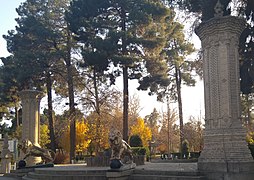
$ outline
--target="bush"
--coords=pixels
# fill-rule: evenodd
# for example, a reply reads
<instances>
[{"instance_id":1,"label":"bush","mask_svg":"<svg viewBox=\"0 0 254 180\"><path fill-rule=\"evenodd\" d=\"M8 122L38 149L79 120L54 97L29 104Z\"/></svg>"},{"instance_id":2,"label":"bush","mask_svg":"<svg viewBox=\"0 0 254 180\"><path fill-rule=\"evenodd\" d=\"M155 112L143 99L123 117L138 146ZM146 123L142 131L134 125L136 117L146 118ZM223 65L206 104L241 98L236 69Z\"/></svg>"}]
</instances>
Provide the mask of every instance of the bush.
<instances>
[{"instance_id":1,"label":"bush","mask_svg":"<svg viewBox=\"0 0 254 180\"><path fill-rule=\"evenodd\" d=\"M200 155L200 152L190 152L190 157L188 158L193 159L198 159Z\"/></svg>"},{"instance_id":2,"label":"bush","mask_svg":"<svg viewBox=\"0 0 254 180\"><path fill-rule=\"evenodd\" d=\"M142 147L132 147L131 149L134 156L145 155L146 155L146 148Z\"/></svg>"},{"instance_id":3,"label":"bush","mask_svg":"<svg viewBox=\"0 0 254 180\"><path fill-rule=\"evenodd\" d=\"M134 158L134 164L135 162L137 166L140 165L144 165L145 158L148 158L146 157L148 153L149 155L149 150L146 150L149 148L141 147L133 147L131 148Z\"/></svg>"},{"instance_id":4,"label":"bush","mask_svg":"<svg viewBox=\"0 0 254 180\"><path fill-rule=\"evenodd\" d=\"M188 142L189 141L185 140L182 145L182 158L188 159L189 152L188 149Z\"/></svg>"},{"instance_id":5,"label":"bush","mask_svg":"<svg viewBox=\"0 0 254 180\"><path fill-rule=\"evenodd\" d=\"M254 158L254 144L248 144L248 146L251 152L252 157Z\"/></svg>"},{"instance_id":6,"label":"bush","mask_svg":"<svg viewBox=\"0 0 254 180\"><path fill-rule=\"evenodd\" d=\"M133 147L143 147L143 143L142 140L139 135L132 135L130 138L130 146Z\"/></svg>"}]
</instances>

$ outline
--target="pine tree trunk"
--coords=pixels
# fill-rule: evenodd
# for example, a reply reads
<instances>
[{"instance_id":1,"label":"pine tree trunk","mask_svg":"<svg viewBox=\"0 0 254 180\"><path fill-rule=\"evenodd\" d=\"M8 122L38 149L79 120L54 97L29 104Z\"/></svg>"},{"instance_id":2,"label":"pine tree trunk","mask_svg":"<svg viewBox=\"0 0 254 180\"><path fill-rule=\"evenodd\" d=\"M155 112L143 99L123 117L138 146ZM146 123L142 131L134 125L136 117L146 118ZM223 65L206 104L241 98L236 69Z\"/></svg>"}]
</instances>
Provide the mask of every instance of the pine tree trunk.
<instances>
[{"instance_id":1,"label":"pine tree trunk","mask_svg":"<svg viewBox=\"0 0 254 180\"><path fill-rule=\"evenodd\" d=\"M128 86L128 68L127 64L124 64L123 67L123 103L123 139L128 142L128 105L129 101ZM124 34L122 38L122 54L125 55L126 55L127 51L126 46L127 46L126 41L126 13L124 8L122 7L121 11L121 15L122 25L121 23L122 30Z\"/></svg>"},{"instance_id":2,"label":"pine tree trunk","mask_svg":"<svg viewBox=\"0 0 254 180\"><path fill-rule=\"evenodd\" d=\"M178 107L179 115L180 131L180 147L181 157L182 155L183 143L184 139L183 124L183 117L182 106L181 89L181 73L180 69L176 66L175 65L175 70L176 74L175 79L176 77L177 93Z\"/></svg>"},{"instance_id":3,"label":"pine tree trunk","mask_svg":"<svg viewBox=\"0 0 254 180\"><path fill-rule=\"evenodd\" d=\"M76 139L76 128L75 109L74 96L73 77L71 61L71 36L69 31L68 30L67 41L67 54L65 59L67 72L67 79L68 89L69 101L69 105L70 117L69 115L70 123L70 162L75 159L75 155Z\"/></svg>"},{"instance_id":4,"label":"pine tree trunk","mask_svg":"<svg viewBox=\"0 0 254 180\"><path fill-rule=\"evenodd\" d=\"M15 112L16 124L16 128L19 127L20 123L19 118L19 116L18 108L15 102Z\"/></svg>"},{"instance_id":5,"label":"pine tree trunk","mask_svg":"<svg viewBox=\"0 0 254 180\"><path fill-rule=\"evenodd\" d=\"M96 76L97 77L95 68L93 68L93 80L95 95L95 108L98 115L98 116L96 120L96 145L95 150L97 155L100 149L100 128L101 124L100 117L101 119L100 112L100 105L99 100L98 89L97 84L97 80Z\"/></svg>"},{"instance_id":6,"label":"pine tree trunk","mask_svg":"<svg viewBox=\"0 0 254 180\"><path fill-rule=\"evenodd\" d=\"M55 136L54 127L53 110L52 93L52 82L50 73L48 71L47 76L47 85L46 83L47 88L48 104L48 114L47 112L49 125L50 143L50 147L52 151L53 150L55 153L56 151Z\"/></svg>"},{"instance_id":7,"label":"pine tree trunk","mask_svg":"<svg viewBox=\"0 0 254 180\"><path fill-rule=\"evenodd\" d=\"M171 129L170 124L170 116L169 118L170 114L169 110L170 112L169 107L169 97L167 97L167 141L168 145L167 143L168 156L171 152L171 148L170 137L170 127Z\"/></svg>"},{"instance_id":8,"label":"pine tree trunk","mask_svg":"<svg viewBox=\"0 0 254 180\"><path fill-rule=\"evenodd\" d=\"M123 138L127 143L128 141L128 105L129 101L128 84L128 67L124 66L123 69L123 80L124 84L123 93Z\"/></svg>"}]
</instances>

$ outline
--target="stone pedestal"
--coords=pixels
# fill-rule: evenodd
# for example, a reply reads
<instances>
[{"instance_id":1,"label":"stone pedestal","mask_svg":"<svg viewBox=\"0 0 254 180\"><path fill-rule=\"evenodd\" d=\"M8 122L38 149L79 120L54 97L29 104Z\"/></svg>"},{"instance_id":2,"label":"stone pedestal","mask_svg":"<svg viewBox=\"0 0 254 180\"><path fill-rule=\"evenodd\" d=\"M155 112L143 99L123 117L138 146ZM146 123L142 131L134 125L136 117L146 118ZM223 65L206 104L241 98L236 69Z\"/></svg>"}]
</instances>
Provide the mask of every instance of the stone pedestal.
<instances>
[{"instance_id":1,"label":"stone pedestal","mask_svg":"<svg viewBox=\"0 0 254 180\"><path fill-rule=\"evenodd\" d=\"M122 169L118 170L111 170L107 171L106 176L108 180L128 180L130 176L131 176L134 170L135 169Z\"/></svg>"},{"instance_id":2,"label":"stone pedestal","mask_svg":"<svg viewBox=\"0 0 254 180\"><path fill-rule=\"evenodd\" d=\"M24 90L19 93L20 99L21 97L22 109L22 139L27 139L31 141L35 145L39 146L39 128L40 122L39 124L40 115L39 111L40 107L40 102L42 95L43 94L39 91L33 90ZM27 165L33 165L41 161L41 158L35 157L29 157L25 160L27 161Z\"/></svg>"},{"instance_id":3,"label":"stone pedestal","mask_svg":"<svg viewBox=\"0 0 254 180\"><path fill-rule=\"evenodd\" d=\"M205 98L205 123L204 148L198 161L198 167L200 171L205 173L208 177L208 179L254 179L254 168L253 159L247 146L245 138L246 137L246 133L241 123L240 117L241 113L240 108L240 95L239 72L239 59L238 51L239 37L242 31L245 27L245 21L237 17L229 16L225 16L221 17L215 18L201 24L195 31L201 40L203 52L204 82Z\"/></svg>"},{"instance_id":4,"label":"stone pedestal","mask_svg":"<svg viewBox=\"0 0 254 180\"><path fill-rule=\"evenodd\" d=\"M1 166L0 170L1 169L0 173L10 173L11 167L11 163L12 155L9 149L8 138L7 134L6 136L5 134L3 148L1 152Z\"/></svg>"}]
</instances>

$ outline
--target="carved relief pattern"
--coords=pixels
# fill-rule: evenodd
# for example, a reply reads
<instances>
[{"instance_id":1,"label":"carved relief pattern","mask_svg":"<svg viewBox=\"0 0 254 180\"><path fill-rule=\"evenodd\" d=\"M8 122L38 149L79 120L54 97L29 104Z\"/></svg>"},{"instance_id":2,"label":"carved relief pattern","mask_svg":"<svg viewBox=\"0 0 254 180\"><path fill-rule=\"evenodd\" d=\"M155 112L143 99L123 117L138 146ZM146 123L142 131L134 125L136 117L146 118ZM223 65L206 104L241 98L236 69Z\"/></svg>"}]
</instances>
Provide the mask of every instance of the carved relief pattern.
<instances>
[{"instance_id":1,"label":"carved relief pattern","mask_svg":"<svg viewBox=\"0 0 254 180\"><path fill-rule=\"evenodd\" d=\"M232 113L232 117L235 117L240 118L240 96L239 98L240 93L240 89L239 74L239 69L238 54L238 50L237 46L234 45L239 43L238 42L238 40L236 44L235 39L239 39L234 37L233 36L230 46L231 51L229 52L230 68L230 79L231 85L230 89L231 93L231 101Z\"/></svg>"},{"instance_id":2,"label":"carved relief pattern","mask_svg":"<svg viewBox=\"0 0 254 180\"><path fill-rule=\"evenodd\" d=\"M218 57L217 52L218 46L213 46L212 45L211 50L209 57L210 68L209 71L210 71L209 75L210 79L209 78L210 90L210 97L209 97L211 104L210 102L211 116L211 128L215 128L218 126L218 122L217 118L219 111L219 106L218 108L219 101L218 97L219 99L218 93L219 95L218 82Z\"/></svg>"},{"instance_id":3,"label":"carved relief pattern","mask_svg":"<svg viewBox=\"0 0 254 180\"><path fill-rule=\"evenodd\" d=\"M203 63L204 71L203 69L204 73L204 88L205 92L208 92L210 88L209 79L209 74L208 70L209 68L210 70L208 61L204 61L204 59L208 59L209 57L210 49L208 46L207 48L203 50ZM206 120L209 119L211 119L211 113L210 106L211 108L210 102L209 93L206 93L204 94L205 98L205 111L206 109L205 118ZM205 125L205 129L210 128L210 124L209 122L211 121L206 121Z\"/></svg>"},{"instance_id":4,"label":"carved relief pattern","mask_svg":"<svg viewBox=\"0 0 254 180\"><path fill-rule=\"evenodd\" d=\"M241 125L239 118L240 114L239 81L238 52L238 40L241 32L244 27L244 21L236 17L224 17L212 19L205 23L200 25L196 31L202 42L204 67L205 111L206 113L205 118L205 123L204 148L198 161L205 162L244 161L251 161L252 159L245 140L245 133Z\"/></svg>"}]
</instances>

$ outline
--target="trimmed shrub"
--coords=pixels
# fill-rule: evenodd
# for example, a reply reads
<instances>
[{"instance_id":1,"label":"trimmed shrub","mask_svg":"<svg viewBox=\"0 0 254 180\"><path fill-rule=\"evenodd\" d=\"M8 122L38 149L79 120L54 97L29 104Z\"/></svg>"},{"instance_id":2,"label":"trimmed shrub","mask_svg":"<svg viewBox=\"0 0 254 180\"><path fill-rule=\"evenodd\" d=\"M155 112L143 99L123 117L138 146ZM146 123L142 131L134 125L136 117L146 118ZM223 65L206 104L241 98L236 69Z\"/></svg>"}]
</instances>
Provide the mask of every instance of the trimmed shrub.
<instances>
[{"instance_id":1,"label":"trimmed shrub","mask_svg":"<svg viewBox=\"0 0 254 180\"><path fill-rule=\"evenodd\" d=\"M189 152L188 147L188 142L189 141L185 140L182 145L182 158L187 159L188 159Z\"/></svg>"},{"instance_id":2,"label":"trimmed shrub","mask_svg":"<svg viewBox=\"0 0 254 180\"><path fill-rule=\"evenodd\" d=\"M190 157L188 158L193 159L198 159L200 155L200 152L190 152Z\"/></svg>"},{"instance_id":3,"label":"trimmed shrub","mask_svg":"<svg viewBox=\"0 0 254 180\"><path fill-rule=\"evenodd\" d=\"M139 135L132 135L130 138L130 146L133 147L143 147L143 143L142 140Z\"/></svg>"},{"instance_id":4,"label":"trimmed shrub","mask_svg":"<svg viewBox=\"0 0 254 180\"><path fill-rule=\"evenodd\" d=\"M251 152L252 157L254 158L254 144L248 144L248 146Z\"/></svg>"},{"instance_id":5,"label":"trimmed shrub","mask_svg":"<svg viewBox=\"0 0 254 180\"><path fill-rule=\"evenodd\" d=\"M132 147L131 149L134 156L138 156L141 155L145 156L146 154L146 148L142 147Z\"/></svg>"},{"instance_id":6,"label":"trimmed shrub","mask_svg":"<svg viewBox=\"0 0 254 180\"><path fill-rule=\"evenodd\" d=\"M146 155L148 152L145 147L133 147L131 148L134 158L134 164L135 162L137 166L140 165L144 165Z\"/></svg>"}]
</instances>

